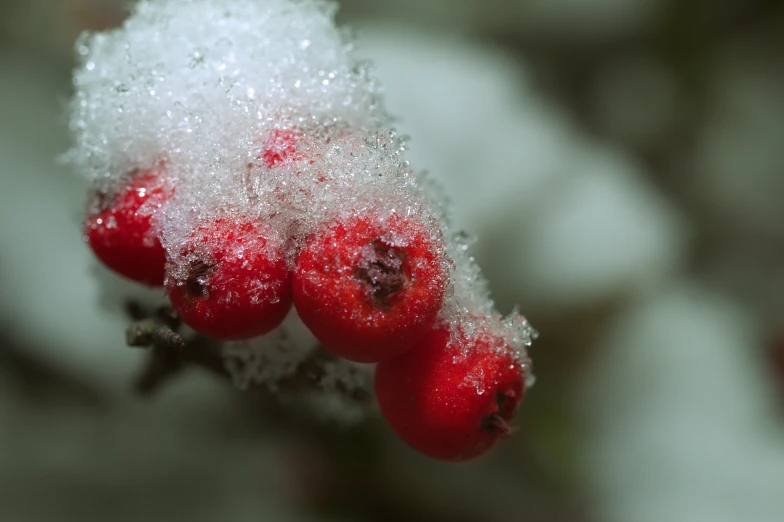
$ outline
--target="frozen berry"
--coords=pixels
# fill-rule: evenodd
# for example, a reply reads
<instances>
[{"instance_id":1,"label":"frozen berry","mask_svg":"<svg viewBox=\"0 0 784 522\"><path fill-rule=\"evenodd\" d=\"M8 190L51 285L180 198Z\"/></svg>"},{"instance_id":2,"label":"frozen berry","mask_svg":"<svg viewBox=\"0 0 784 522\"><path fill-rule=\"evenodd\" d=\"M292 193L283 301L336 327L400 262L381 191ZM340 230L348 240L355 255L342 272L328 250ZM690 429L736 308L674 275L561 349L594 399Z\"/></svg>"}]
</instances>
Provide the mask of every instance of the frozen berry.
<instances>
[{"instance_id":1,"label":"frozen berry","mask_svg":"<svg viewBox=\"0 0 784 522\"><path fill-rule=\"evenodd\" d=\"M113 199L108 206L88 217L85 223L85 232L88 243L95 254L101 262L119 274L135 281L151 286L163 286L166 258L165 251L161 244L158 231L154 221L155 216L171 197L173 192L167 184L162 171L158 169L149 169L133 175L129 182Z\"/></svg>"},{"instance_id":2,"label":"frozen berry","mask_svg":"<svg viewBox=\"0 0 784 522\"><path fill-rule=\"evenodd\" d=\"M283 249L268 226L249 219L220 218L200 224L190 236L183 250L181 260L170 262L167 268L166 286L173 306L184 322L197 331L213 338L224 340L246 339L267 333L279 325L291 308L290 276Z\"/></svg>"},{"instance_id":3,"label":"frozen berry","mask_svg":"<svg viewBox=\"0 0 784 522\"><path fill-rule=\"evenodd\" d=\"M292 160L297 159L297 152L298 134L291 130L286 130L276 129L273 133L264 143L261 159L267 168L273 168Z\"/></svg>"},{"instance_id":4,"label":"frozen berry","mask_svg":"<svg viewBox=\"0 0 784 522\"><path fill-rule=\"evenodd\" d=\"M451 333L448 328L437 328L428 333L416 347L397 358L382 362L376 367L375 390L381 413L393 430L411 447L429 456L446 461L464 461L478 456L490 448L498 439L512 434L509 423L515 415L524 394L524 372L513 351L502 338L492 333L485 327L480 327L470 335L463 332Z\"/></svg>"},{"instance_id":5,"label":"frozen berry","mask_svg":"<svg viewBox=\"0 0 784 522\"><path fill-rule=\"evenodd\" d=\"M256 200L260 197L259 190L260 178L269 176L268 172L263 169L259 172L259 167L266 167L266 169L274 169L295 161L300 161L308 157L304 151L297 150L303 136L300 130L276 129L260 143L260 151L257 157L257 161L248 164L245 174L245 184L248 195L252 200ZM273 197L282 202L286 202L285 190L277 190Z\"/></svg>"},{"instance_id":6,"label":"frozen berry","mask_svg":"<svg viewBox=\"0 0 784 522\"><path fill-rule=\"evenodd\" d=\"M442 305L446 281L439 244L420 221L393 214L384 220L374 215L362 215L332 222L309 238L297 259L293 279L294 304L303 322L327 349L344 358L359 362L375 362L393 357L411 348L431 327Z\"/></svg>"}]
</instances>

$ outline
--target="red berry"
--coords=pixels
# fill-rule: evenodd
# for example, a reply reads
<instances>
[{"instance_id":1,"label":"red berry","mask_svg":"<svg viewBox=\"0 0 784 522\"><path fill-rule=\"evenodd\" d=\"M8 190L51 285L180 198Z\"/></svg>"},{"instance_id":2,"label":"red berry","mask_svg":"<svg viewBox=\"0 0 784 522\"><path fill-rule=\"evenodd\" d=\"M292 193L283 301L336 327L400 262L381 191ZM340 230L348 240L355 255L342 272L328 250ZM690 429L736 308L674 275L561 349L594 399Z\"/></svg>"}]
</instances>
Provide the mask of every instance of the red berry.
<instances>
[{"instance_id":1,"label":"red berry","mask_svg":"<svg viewBox=\"0 0 784 522\"><path fill-rule=\"evenodd\" d=\"M393 357L411 348L431 327L441 307L446 283L446 276L438 243L419 220L392 215L385 220L373 215L356 216L345 221L332 222L309 238L298 257L293 278L294 304L303 322L326 348L338 355L356 362L375 362Z\"/></svg>"},{"instance_id":2,"label":"red berry","mask_svg":"<svg viewBox=\"0 0 784 522\"><path fill-rule=\"evenodd\" d=\"M304 151L299 151L298 147L303 136L299 130L275 129L261 144L261 152L258 156L258 163L248 163L245 175L245 185L249 195L253 200L258 198L256 183L253 177L257 177L261 174L254 169L262 164L269 170L296 161L300 161L308 157ZM275 198L284 203L286 198L283 192L276 190Z\"/></svg>"},{"instance_id":3,"label":"red berry","mask_svg":"<svg viewBox=\"0 0 784 522\"><path fill-rule=\"evenodd\" d=\"M270 332L281 323L291 308L290 276L283 248L276 243L268 226L248 219L220 218L202 224L192 233L182 253L187 264L183 266L172 262L168 264L166 285L172 305L184 322L200 333L220 340L233 340L250 338Z\"/></svg>"},{"instance_id":4,"label":"red berry","mask_svg":"<svg viewBox=\"0 0 784 522\"><path fill-rule=\"evenodd\" d=\"M428 333L416 347L397 358L382 362L376 367L375 390L381 412L392 429L411 447L429 456L446 461L464 461L478 456L486 451L500 438L510 435L512 431L508 423L515 415L524 394L524 377L523 368L503 339L481 326L471 336L461 332L453 334L446 328L437 328Z\"/></svg>"},{"instance_id":5,"label":"red berry","mask_svg":"<svg viewBox=\"0 0 784 522\"><path fill-rule=\"evenodd\" d=\"M95 214L88 217L85 223L86 238L91 248L100 261L119 274L138 282L152 286L163 286L166 255L153 220L154 216L171 198L173 191L167 186L162 171L158 169L150 169L135 175L130 181L115 197L108 207Z\"/></svg>"},{"instance_id":6,"label":"red berry","mask_svg":"<svg viewBox=\"0 0 784 522\"><path fill-rule=\"evenodd\" d=\"M292 160L297 159L297 148L298 136L294 131L288 130L275 129L272 135L265 141L261 158L267 168L273 168Z\"/></svg>"}]
</instances>

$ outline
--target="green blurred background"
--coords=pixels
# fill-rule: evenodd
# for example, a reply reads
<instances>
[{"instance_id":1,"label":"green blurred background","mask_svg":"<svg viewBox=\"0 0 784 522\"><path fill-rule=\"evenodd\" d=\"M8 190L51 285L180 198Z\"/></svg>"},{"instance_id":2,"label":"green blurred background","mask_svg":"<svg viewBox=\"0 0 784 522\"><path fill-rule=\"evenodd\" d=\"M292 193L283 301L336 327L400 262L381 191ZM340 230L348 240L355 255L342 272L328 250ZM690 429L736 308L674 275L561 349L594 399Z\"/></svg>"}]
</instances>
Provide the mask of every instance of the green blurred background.
<instances>
[{"instance_id":1,"label":"green blurred background","mask_svg":"<svg viewBox=\"0 0 784 522\"><path fill-rule=\"evenodd\" d=\"M152 397L140 398L130 388L145 355L124 346L122 301L129 296L152 303L159 297L118 281L95 263L79 237L85 182L55 161L68 148L64 104L70 94L73 41L81 31L116 27L125 17L121 4L110 0L5 0L0 11L0 522L181 520L540 522L774 522L784 520L784 206L784 4L773 0L678 1L671 0L342 0L339 20L358 29L358 53L375 61L400 129L412 136L411 162L440 180L454 203L455 221L478 237L474 248L502 313L518 305L541 334L531 351L537 379L518 416L519 432L482 459L461 465L437 463L408 450L374 415L357 427L324 423L263 393L244 392L199 371L185 372Z\"/></svg>"}]
</instances>

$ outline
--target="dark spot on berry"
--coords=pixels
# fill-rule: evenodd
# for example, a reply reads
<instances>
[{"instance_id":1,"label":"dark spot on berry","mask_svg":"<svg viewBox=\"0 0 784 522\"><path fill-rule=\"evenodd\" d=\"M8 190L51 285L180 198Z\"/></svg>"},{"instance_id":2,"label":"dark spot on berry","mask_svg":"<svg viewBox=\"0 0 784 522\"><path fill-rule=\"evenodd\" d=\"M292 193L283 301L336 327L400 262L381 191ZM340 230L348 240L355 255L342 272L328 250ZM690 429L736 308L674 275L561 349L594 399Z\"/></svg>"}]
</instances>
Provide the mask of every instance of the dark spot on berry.
<instances>
[{"instance_id":1,"label":"dark spot on berry","mask_svg":"<svg viewBox=\"0 0 784 522\"><path fill-rule=\"evenodd\" d=\"M512 434L514 430L509 424L507 420L497 413L492 413L484 418L481 425L482 430L493 432L498 436L504 438L508 437Z\"/></svg>"},{"instance_id":2,"label":"dark spot on berry","mask_svg":"<svg viewBox=\"0 0 784 522\"><path fill-rule=\"evenodd\" d=\"M498 436L504 438L509 437L514 432L514 428L510 426L509 421L514 417L515 411L514 401L510 400L514 395L513 391L510 390L506 391L500 391L495 394L495 406L488 415L483 418L481 425L482 430L493 432Z\"/></svg>"},{"instance_id":3,"label":"dark spot on berry","mask_svg":"<svg viewBox=\"0 0 784 522\"><path fill-rule=\"evenodd\" d=\"M407 272L405 252L401 249L389 246L380 239L374 239L370 244L369 254L363 256L361 263L355 270L355 277L366 286L374 306L383 309L390 308L392 299L403 291L409 282L409 276Z\"/></svg>"},{"instance_id":4,"label":"dark spot on berry","mask_svg":"<svg viewBox=\"0 0 784 522\"><path fill-rule=\"evenodd\" d=\"M191 261L185 284L186 295L192 300L199 299L207 299L209 296L209 287L203 282L203 278L212 273L215 266L200 260Z\"/></svg>"}]
</instances>

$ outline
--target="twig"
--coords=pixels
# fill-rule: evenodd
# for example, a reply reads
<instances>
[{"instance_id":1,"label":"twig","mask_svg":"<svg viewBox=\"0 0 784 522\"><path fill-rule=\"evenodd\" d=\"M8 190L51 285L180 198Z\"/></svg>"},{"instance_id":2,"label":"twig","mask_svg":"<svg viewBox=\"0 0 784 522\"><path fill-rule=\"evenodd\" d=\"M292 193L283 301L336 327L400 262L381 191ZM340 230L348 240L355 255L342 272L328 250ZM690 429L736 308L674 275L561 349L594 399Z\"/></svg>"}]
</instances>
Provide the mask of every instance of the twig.
<instances>
[{"instance_id":1,"label":"twig","mask_svg":"<svg viewBox=\"0 0 784 522\"><path fill-rule=\"evenodd\" d=\"M126 343L133 347L150 348L150 355L146 366L135 382L135 390L144 395L150 395L159 389L165 382L188 366L197 366L230 381L231 376L225 365L220 345L217 341L200 335L195 335L186 342L178 332L180 320L171 308L160 308L152 314L145 313L137 303L128 303L126 308L134 320L126 330ZM320 346L300 365L296 373L282 379L276 383L276 388L283 391L295 393L319 388L328 372L327 367L338 359ZM334 387L352 401L363 403L369 402L370 396L366 389L349 387L338 381Z\"/></svg>"}]
</instances>

